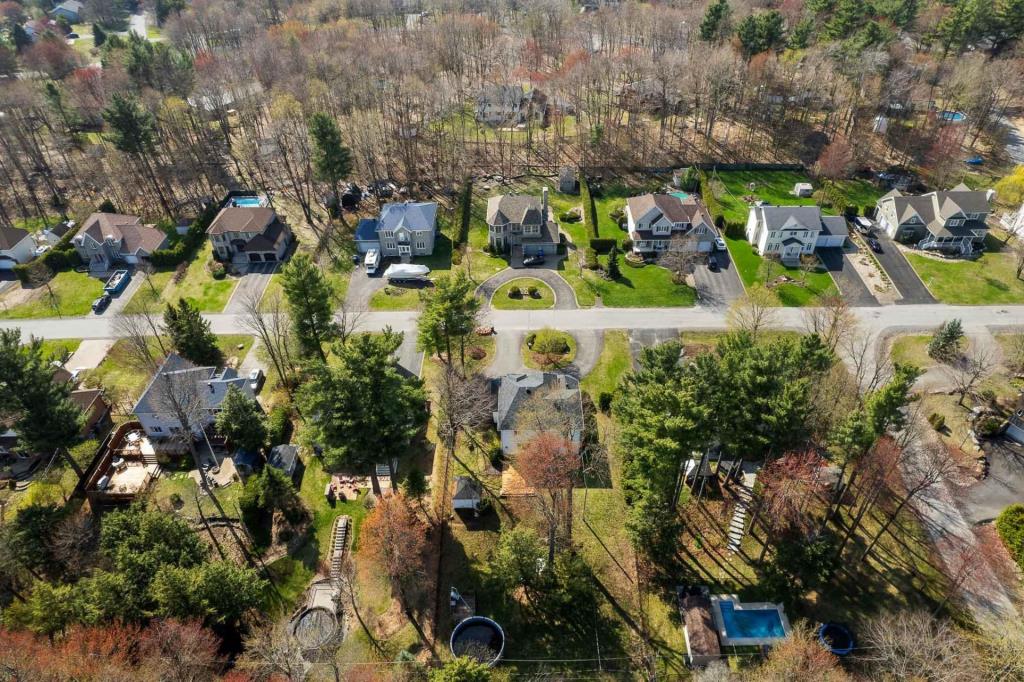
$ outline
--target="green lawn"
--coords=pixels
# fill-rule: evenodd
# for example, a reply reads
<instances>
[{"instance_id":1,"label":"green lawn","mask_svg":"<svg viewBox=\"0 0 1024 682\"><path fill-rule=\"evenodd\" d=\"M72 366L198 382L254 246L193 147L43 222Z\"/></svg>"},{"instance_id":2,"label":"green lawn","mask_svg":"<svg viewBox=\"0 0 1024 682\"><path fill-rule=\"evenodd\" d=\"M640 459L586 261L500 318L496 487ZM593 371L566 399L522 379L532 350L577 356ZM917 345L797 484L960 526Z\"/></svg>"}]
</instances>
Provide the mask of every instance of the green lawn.
<instances>
[{"instance_id":1,"label":"green lawn","mask_svg":"<svg viewBox=\"0 0 1024 682\"><path fill-rule=\"evenodd\" d=\"M375 293L370 300L370 309L374 311L396 311L417 310L421 305L421 292L425 291L426 287L415 285L389 284Z\"/></svg>"},{"instance_id":2,"label":"green lawn","mask_svg":"<svg viewBox=\"0 0 1024 682\"><path fill-rule=\"evenodd\" d=\"M949 260L945 261L914 253L906 253L907 259L934 297L943 303L971 305L1024 303L1024 281L1016 277L1015 259L1008 249L999 251L987 251L977 259L972 261ZM995 239L989 239L986 246L991 248Z\"/></svg>"},{"instance_id":3,"label":"green lawn","mask_svg":"<svg viewBox=\"0 0 1024 682\"><path fill-rule=\"evenodd\" d=\"M342 260L338 263L322 269L323 274L331 285L336 301L344 301L347 294L352 267L351 262ZM263 295L263 301L266 301L276 294L284 295L280 271L283 265L272 275Z\"/></svg>"},{"instance_id":4,"label":"green lawn","mask_svg":"<svg viewBox=\"0 0 1024 682\"><path fill-rule=\"evenodd\" d=\"M43 357L58 358L65 354L70 355L76 351L82 342L82 339L42 339L41 344Z\"/></svg>"},{"instance_id":5,"label":"green lawn","mask_svg":"<svg viewBox=\"0 0 1024 682\"><path fill-rule=\"evenodd\" d=\"M631 355L627 333L623 331L607 331L604 335L602 354L594 368L581 382L581 386L596 402L601 393L614 393L619 381L624 374L629 371L631 364Z\"/></svg>"},{"instance_id":6,"label":"green lawn","mask_svg":"<svg viewBox=\"0 0 1024 682\"><path fill-rule=\"evenodd\" d=\"M620 276L616 281L603 278L600 273L584 270L584 276L600 296L603 304L608 307L629 307L633 308L654 307L681 307L694 306L696 299L696 292L684 284L677 284L672 281L672 273L666 269L656 265L646 265L640 268L636 268L626 265L620 257ZM607 256L600 256L599 261L602 265L607 266Z\"/></svg>"},{"instance_id":7,"label":"green lawn","mask_svg":"<svg viewBox=\"0 0 1024 682\"><path fill-rule=\"evenodd\" d=\"M837 289L831 276L826 270L804 273L797 267L788 267L776 262L772 265L771 280L784 274L800 283L786 283L770 288L783 306L797 307L813 304L819 296L836 293ZM725 237L731 257L744 284L747 288L764 285L768 266L763 259L745 239L736 239Z\"/></svg>"},{"instance_id":8,"label":"green lawn","mask_svg":"<svg viewBox=\"0 0 1024 682\"><path fill-rule=\"evenodd\" d=\"M176 303L180 298L184 298L204 312L221 312L227 303L239 279L230 277L219 280L214 279L207 266L212 257L212 245L207 241L193 259L181 281L176 284L170 282L172 273L160 273L160 277L166 276L168 281L159 298L165 302Z\"/></svg>"},{"instance_id":9,"label":"green lawn","mask_svg":"<svg viewBox=\"0 0 1024 682\"><path fill-rule=\"evenodd\" d=\"M816 205L816 199L809 197L795 197L790 193L797 182L811 182L808 175L796 171L721 171L707 173L715 195L722 207L726 221L733 223L746 223L750 205L742 197L751 196L775 205ZM823 213L835 215L841 213L845 205L854 205L858 207L858 213L862 213L864 206L873 206L875 202L884 192L866 180L844 180L837 183L845 199L844 206L823 208ZM822 183L814 182L815 189L819 189ZM750 189L749 184L754 183L754 188Z\"/></svg>"},{"instance_id":10,"label":"green lawn","mask_svg":"<svg viewBox=\"0 0 1024 682\"><path fill-rule=\"evenodd\" d=\"M48 286L41 286L34 292L31 300L8 308L0 301L0 319L17 319L82 316L91 314L91 303L103 293L103 282L86 274L72 271L59 272L51 279ZM56 300L50 297L51 289Z\"/></svg>"},{"instance_id":11,"label":"green lawn","mask_svg":"<svg viewBox=\"0 0 1024 682\"><path fill-rule=\"evenodd\" d=\"M567 366L575 359L577 351L577 344L575 339L570 333L558 331L557 333L563 337L569 349L567 353L560 357L557 362L550 366L544 367L536 360L533 352L527 345L525 337L521 349L522 358L525 366L534 369L554 369L563 368Z\"/></svg>"},{"instance_id":12,"label":"green lawn","mask_svg":"<svg viewBox=\"0 0 1024 682\"><path fill-rule=\"evenodd\" d=\"M555 302L555 295L552 289L545 283L538 279L527 277L522 277L510 281L502 285L494 294L491 300L492 308L507 310L531 310L551 308ZM518 297L513 298L509 295L512 287L517 287L520 291ZM534 287L538 290L536 296L532 296L528 293L529 287Z\"/></svg>"}]
</instances>

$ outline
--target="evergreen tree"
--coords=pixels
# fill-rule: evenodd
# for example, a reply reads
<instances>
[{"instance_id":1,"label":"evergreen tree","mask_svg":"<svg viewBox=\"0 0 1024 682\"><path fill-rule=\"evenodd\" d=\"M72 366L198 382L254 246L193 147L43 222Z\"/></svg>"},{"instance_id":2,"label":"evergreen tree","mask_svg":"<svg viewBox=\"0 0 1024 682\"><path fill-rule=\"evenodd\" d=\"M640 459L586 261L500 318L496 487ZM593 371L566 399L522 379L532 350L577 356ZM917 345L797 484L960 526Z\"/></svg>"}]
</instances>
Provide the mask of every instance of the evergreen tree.
<instances>
[{"instance_id":1,"label":"evergreen tree","mask_svg":"<svg viewBox=\"0 0 1024 682\"><path fill-rule=\"evenodd\" d=\"M409 471L402 485L402 490L408 499L419 500L427 493L428 489L426 478L422 471L416 467L412 467Z\"/></svg>"},{"instance_id":2,"label":"evergreen tree","mask_svg":"<svg viewBox=\"0 0 1024 682\"><path fill-rule=\"evenodd\" d=\"M609 254L606 273L611 280L618 280L621 276L619 265L619 254L616 246L612 246Z\"/></svg>"},{"instance_id":3,"label":"evergreen tree","mask_svg":"<svg viewBox=\"0 0 1024 682\"><path fill-rule=\"evenodd\" d=\"M101 47L105 42L107 38L107 34L104 30L97 22L92 25L93 38L95 47Z\"/></svg>"},{"instance_id":4,"label":"evergreen tree","mask_svg":"<svg viewBox=\"0 0 1024 682\"><path fill-rule=\"evenodd\" d=\"M827 38L836 40L846 38L853 35L866 21L868 14L868 8L864 0L838 0L830 20L825 24L823 33Z\"/></svg>"},{"instance_id":5,"label":"evergreen tree","mask_svg":"<svg viewBox=\"0 0 1024 682\"><path fill-rule=\"evenodd\" d=\"M309 122L309 132L313 147L313 166L316 178L329 186L339 215L343 216L340 203L339 185L352 171L351 151L343 144L339 128L334 118L325 113L316 113L311 116Z\"/></svg>"},{"instance_id":6,"label":"evergreen tree","mask_svg":"<svg viewBox=\"0 0 1024 682\"><path fill-rule=\"evenodd\" d=\"M204 319L198 309L183 298L179 298L178 307L168 303L164 313L164 328L176 352L184 358L199 366L218 366L222 360L222 355L208 321Z\"/></svg>"},{"instance_id":7,"label":"evergreen tree","mask_svg":"<svg viewBox=\"0 0 1024 682\"><path fill-rule=\"evenodd\" d=\"M444 350L448 363L452 361L453 346L457 342L459 346L461 365L465 365L465 340L474 332L480 308L480 299L474 294L475 284L464 271L460 271L455 276L447 275L438 279L433 290L426 299L425 306L418 320L418 332L417 341L419 349L425 352L440 355Z\"/></svg>"},{"instance_id":8,"label":"evergreen tree","mask_svg":"<svg viewBox=\"0 0 1024 682\"><path fill-rule=\"evenodd\" d=\"M790 34L788 45L791 49L806 49L810 44L814 29L814 21L810 18L803 18L793 28Z\"/></svg>"},{"instance_id":9,"label":"evergreen tree","mask_svg":"<svg viewBox=\"0 0 1024 682\"><path fill-rule=\"evenodd\" d=\"M715 42L727 35L729 19L731 12L727 0L717 0L709 4L699 27L701 39L707 42Z\"/></svg>"},{"instance_id":10,"label":"evergreen tree","mask_svg":"<svg viewBox=\"0 0 1024 682\"><path fill-rule=\"evenodd\" d=\"M940 325L928 345L928 353L930 357L943 362L947 362L955 358L959 352L964 335L960 319L952 319Z\"/></svg>"},{"instance_id":11,"label":"evergreen tree","mask_svg":"<svg viewBox=\"0 0 1024 682\"><path fill-rule=\"evenodd\" d=\"M771 10L749 15L742 20L737 28L737 34L746 56L751 56L779 46L783 42L784 32L784 21L781 14L774 10Z\"/></svg>"},{"instance_id":12,"label":"evergreen tree","mask_svg":"<svg viewBox=\"0 0 1024 682\"><path fill-rule=\"evenodd\" d=\"M330 283L319 269L314 264L308 255L300 253L294 255L281 272L282 284L301 352L306 356L316 356L326 364L325 344L337 337L338 327L333 317L333 305L334 293Z\"/></svg>"},{"instance_id":13,"label":"evergreen tree","mask_svg":"<svg viewBox=\"0 0 1024 682\"><path fill-rule=\"evenodd\" d=\"M1024 36L1024 0L996 0L996 21L1000 38L1002 42L1019 39Z\"/></svg>"},{"instance_id":14,"label":"evergreen tree","mask_svg":"<svg viewBox=\"0 0 1024 682\"><path fill-rule=\"evenodd\" d=\"M115 92L111 97L110 105L103 110L102 116L108 127L107 139L119 150L136 159L139 163L156 192L167 216L171 216L172 212L161 185L157 178L150 159L155 150L156 140L156 120L152 113L145 109L134 95L127 95Z\"/></svg>"},{"instance_id":15,"label":"evergreen tree","mask_svg":"<svg viewBox=\"0 0 1024 682\"><path fill-rule=\"evenodd\" d=\"M217 431L236 446L250 452L258 452L266 442L267 433L265 416L257 401L247 395L235 386L230 386L220 406L220 410L216 416Z\"/></svg>"},{"instance_id":16,"label":"evergreen tree","mask_svg":"<svg viewBox=\"0 0 1024 682\"><path fill-rule=\"evenodd\" d=\"M426 394L420 378L408 376L399 368L394 355L402 342L402 335L388 330L381 334L356 334L345 344L336 344L337 363L330 366L319 362L311 369L309 379L298 389L297 400L304 414L318 416L309 422L312 441L323 446L327 466L334 468L345 467L370 472L375 491L379 490L375 464L382 461L405 453L412 439L426 423Z\"/></svg>"}]
</instances>

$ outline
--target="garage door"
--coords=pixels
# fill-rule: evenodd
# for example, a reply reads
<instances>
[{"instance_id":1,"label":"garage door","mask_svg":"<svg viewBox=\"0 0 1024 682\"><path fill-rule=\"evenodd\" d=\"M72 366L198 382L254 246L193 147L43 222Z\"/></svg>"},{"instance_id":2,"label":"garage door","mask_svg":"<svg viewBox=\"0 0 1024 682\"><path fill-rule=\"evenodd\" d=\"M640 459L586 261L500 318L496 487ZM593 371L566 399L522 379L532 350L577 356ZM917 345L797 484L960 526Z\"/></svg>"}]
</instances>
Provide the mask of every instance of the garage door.
<instances>
[{"instance_id":1,"label":"garage door","mask_svg":"<svg viewBox=\"0 0 1024 682\"><path fill-rule=\"evenodd\" d=\"M9 257L4 256L0 256L0 270L9 270L13 269L17 262Z\"/></svg>"},{"instance_id":2,"label":"garage door","mask_svg":"<svg viewBox=\"0 0 1024 682\"><path fill-rule=\"evenodd\" d=\"M846 238L844 235L823 235L818 237L816 244L816 248L842 247L845 242Z\"/></svg>"}]
</instances>

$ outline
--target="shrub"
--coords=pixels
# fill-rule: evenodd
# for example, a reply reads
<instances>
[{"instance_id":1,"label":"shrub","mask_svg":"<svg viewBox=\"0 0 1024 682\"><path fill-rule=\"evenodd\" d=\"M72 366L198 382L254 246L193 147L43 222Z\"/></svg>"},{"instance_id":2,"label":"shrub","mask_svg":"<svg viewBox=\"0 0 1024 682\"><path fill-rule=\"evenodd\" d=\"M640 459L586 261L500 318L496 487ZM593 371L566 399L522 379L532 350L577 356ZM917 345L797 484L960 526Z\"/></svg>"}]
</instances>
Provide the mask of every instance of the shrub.
<instances>
[{"instance_id":1,"label":"shrub","mask_svg":"<svg viewBox=\"0 0 1024 682\"><path fill-rule=\"evenodd\" d=\"M724 235L732 239L741 239L745 238L745 225L741 223L727 222L724 228Z\"/></svg>"},{"instance_id":2,"label":"shrub","mask_svg":"<svg viewBox=\"0 0 1024 682\"><path fill-rule=\"evenodd\" d=\"M980 397L987 405L995 405L997 401L997 396L994 390L990 389L985 389L979 392Z\"/></svg>"},{"instance_id":3,"label":"shrub","mask_svg":"<svg viewBox=\"0 0 1024 682\"><path fill-rule=\"evenodd\" d=\"M456 247L464 245L467 240L471 217L472 189L472 179L466 179L460 192L456 223L458 227L455 242ZM453 253L453 264L454 262L454 251Z\"/></svg>"},{"instance_id":4,"label":"shrub","mask_svg":"<svg viewBox=\"0 0 1024 682\"><path fill-rule=\"evenodd\" d=\"M451 261L453 265L461 265L463 258L463 254L462 250L457 248L452 251L451 257Z\"/></svg>"},{"instance_id":5,"label":"shrub","mask_svg":"<svg viewBox=\"0 0 1024 682\"><path fill-rule=\"evenodd\" d=\"M566 223L577 223L582 219L580 213L575 209L571 209L560 214L559 217L560 221Z\"/></svg>"},{"instance_id":6,"label":"shrub","mask_svg":"<svg viewBox=\"0 0 1024 682\"><path fill-rule=\"evenodd\" d=\"M528 287L528 295L532 298L538 298L540 293L538 287L532 285Z\"/></svg>"},{"instance_id":7,"label":"shrub","mask_svg":"<svg viewBox=\"0 0 1024 682\"><path fill-rule=\"evenodd\" d=\"M552 355L564 355L570 351L570 347L565 333L551 329L543 329L536 333L531 349L538 353Z\"/></svg>"},{"instance_id":8,"label":"shrub","mask_svg":"<svg viewBox=\"0 0 1024 682\"><path fill-rule=\"evenodd\" d=\"M1024 505L1018 504L1013 504L1004 509L997 518L995 525L997 532L1011 555L1020 567L1024 570Z\"/></svg>"},{"instance_id":9,"label":"shrub","mask_svg":"<svg viewBox=\"0 0 1024 682\"><path fill-rule=\"evenodd\" d=\"M208 264L208 268L215 280L219 280L224 279L227 273L226 267L223 263L211 260Z\"/></svg>"},{"instance_id":10,"label":"shrub","mask_svg":"<svg viewBox=\"0 0 1024 682\"><path fill-rule=\"evenodd\" d=\"M509 298L522 298L522 292L518 286L512 286L509 290L508 294Z\"/></svg>"},{"instance_id":11,"label":"shrub","mask_svg":"<svg viewBox=\"0 0 1024 682\"><path fill-rule=\"evenodd\" d=\"M937 431L942 431L945 427L945 420L944 416L938 413L932 413L928 418L929 424Z\"/></svg>"},{"instance_id":12,"label":"shrub","mask_svg":"<svg viewBox=\"0 0 1024 682\"><path fill-rule=\"evenodd\" d=\"M850 218L857 217L858 213L858 207L855 205L845 205L843 213L845 217Z\"/></svg>"},{"instance_id":13,"label":"shrub","mask_svg":"<svg viewBox=\"0 0 1024 682\"><path fill-rule=\"evenodd\" d=\"M1003 420L994 416L986 416L978 421L975 426L976 433L981 437L990 438L999 435L1003 429Z\"/></svg>"},{"instance_id":14,"label":"shrub","mask_svg":"<svg viewBox=\"0 0 1024 682\"><path fill-rule=\"evenodd\" d=\"M169 500L173 508L179 509L183 506L184 502L183 498L179 493L175 492L169 496Z\"/></svg>"},{"instance_id":15,"label":"shrub","mask_svg":"<svg viewBox=\"0 0 1024 682\"><path fill-rule=\"evenodd\" d=\"M632 251L634 246L633 240L627 238L622 241L621 248L623 252L628 253Z\"/></svg>"},{"instance_id":16,"label":"shrub","mask_svg":"<svg viewBox=\"0 0 1024 682\"><path fill-rule=\"evenodd\" d=\"M613 394L609 392L604 391L599 394L598 405L602 413L609 414L613 400Z\"/></svg>"},{"instance_id":17,"label":"shrub","mask_svg":"<svg viewBox=\"0 0 1024 682\"><path fill-rule=\"evenodd\" d=\"M284 405L278 405L270 413L267 423L267 431L268 445L271 447L289 442L292 431L292 426L290 409Z\"/></svg>"},{"instance_id":18,"label":"shrub","mask_svg":"<svg viewBox=\"0 0 1024 682\"><path fill-rule=\"evenodd\" d=\"M723 215L718 215L714 220L714 225L720 229L725 228L726 224L725 219Z\"/></svg>"},{"instance_id":19,"label":"shrub","mask_svg":"<svg viewBox=\"0 0 1024 682\"><path fill-rule=\"evenodd\" d=\"M110 199L104 199L97 207L97 212L104 213L119 213L116 207Z\"/></svg>"},{"instance_id":20,"label":"shrub","mask_svg":"<svg viewBox=\"0 0 1024 682\"><path fill-rule=\"evenodd\" d=\"M532 349L537 336L536 332L531 332L526 335L525 340L527 347Z\"/></svg>"},{"instance_id":21,"label":"shrub","mask_svg":"<svg viewBox=\"0 0 1024 682\"><path fill-rule=\"evenodd\" d=\"M617 243L615 239L601 238L590 239L590 248L601 254L607 254L615 247Z\"/></svg>"},{"instance_id":22,"label":"shrub","mask_svg":"<svg viewBox=\"0 0 1024 682\"><path fill-rule=\"evenodd\" d=\"M609 212L609 216L615 223L621 227L624 227L625 223L625 213L623 207L618 207Z\"/></svg>"},{"instance_id":23,"label":"shrub","mask_svg":"<svg viewBox=\"0 0 1024 682\"><path fill-rule=\"evenodd\" d=\"M597 256L597 252L592 248L587 248L585 251L585 267L591 270L597 270L599 267Z\"/></svg>"},{"instance_id":24,"label":"shrub","mask_svg":"<svg viewBox=\"0 0 1024 682\"><path fill-rule=\"evenodd\" d=\"M862 214L864 217L873 218L875 213L876 207L874 204L865 204L862 210Z\"/></svg>"},{"instance_id":25,"label":"shrub","mask_svg":"<svg viewBox=\"0 0 1024 682\"><path fill-rule=\"evenodd\" d=\"M187 271L188 263L182 262L176 266L172 281L176 284L180 283L183 279Z\"/></svg>"},{"instance_id":26,"label":"shrub","mask_svg":"<svg viewBox=\"0 0 1024 682\"><path fill-rule=\"evenodd\" d=\"M500 446L501 445L496 445L490 450L489 457L489 461L492 467L499 469L504 461L504 454Z\"/></svg>"},{"instance_id":27,"label":"shrub","mask_svg":"<svg viewBox=\"0 0 1024 682\"><path fill-rule=\"evenodd\" d=\"M580 177L580 192L583 208L585 224L588 230L594 238L599 237L596 209L589 185L588 180L584 177Z\"/></svg>"}]
</instances>

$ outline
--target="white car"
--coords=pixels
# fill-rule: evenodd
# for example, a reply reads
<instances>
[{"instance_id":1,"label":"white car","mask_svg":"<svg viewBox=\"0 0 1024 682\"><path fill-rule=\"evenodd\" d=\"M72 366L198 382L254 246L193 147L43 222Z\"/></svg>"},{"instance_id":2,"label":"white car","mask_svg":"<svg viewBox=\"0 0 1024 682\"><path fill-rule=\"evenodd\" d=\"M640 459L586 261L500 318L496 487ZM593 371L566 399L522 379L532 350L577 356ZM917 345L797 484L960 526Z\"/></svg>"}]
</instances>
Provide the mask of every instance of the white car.
<instances>
[{"instance_id":1,"label":"white car","mask_svg":"<svg viewBox=\"0 0 1024 682\"><path fill-rule=\"evenodd\" d=\"M863 234L868 234L874 226L873 222L868 217L855 217L853 220L858 231Z\"/></svg>"},{"instance_id":2,"label":"white car","mask_svg":"<svg viewBox=\"0 0 1024 682\"><path fill-rule=\"evenodd\" d=\"M378 249L371 248L366 253L364 261L365 268L368 275L375 274L381 262L381 255Z\"/></svg>"},{"instance_id":3,"label":"white car","mask_svg":"<svg viewBox=\"0 0 1024 682\"><path fill-rule=\"evenodd\" d=\"M265 379L264 372L258 368L251 371L248 377L250 387L254 393L258 393L262 386Z\"/></svg>"},{"instance_id":4,"label":"white car","mask_svg":"<svg viewBox=\"0 0 1024 682\"><path fill-rule=\"evenodd\" d=\"M725 240L721 237L715 237L715 249L719 251L727 251L727 246Z\"/></svg>"}]
</instances>

